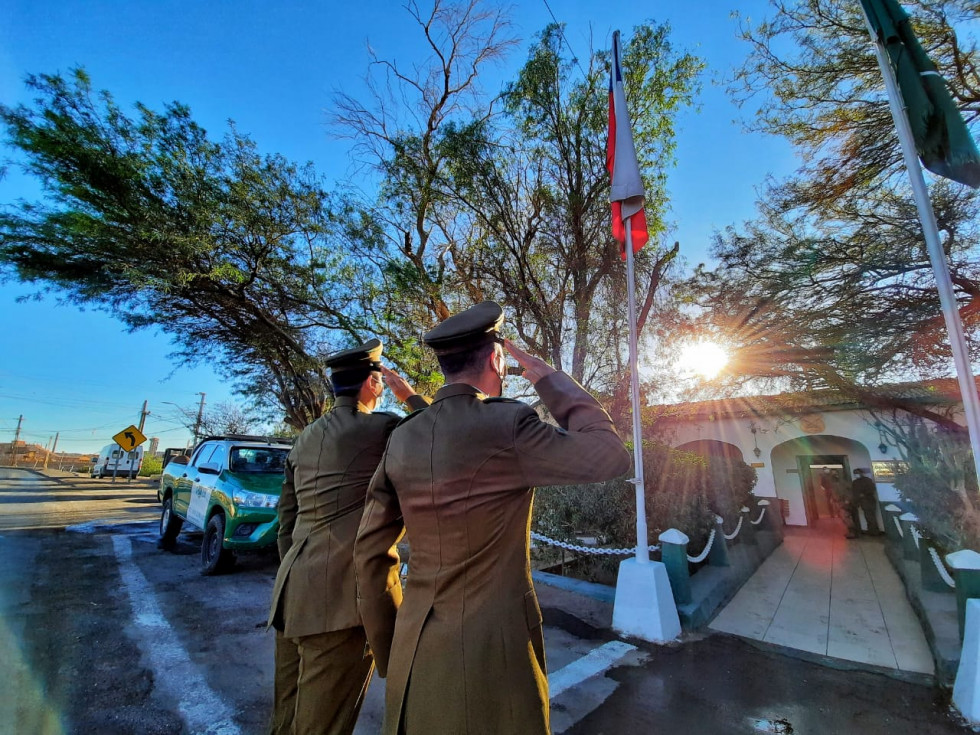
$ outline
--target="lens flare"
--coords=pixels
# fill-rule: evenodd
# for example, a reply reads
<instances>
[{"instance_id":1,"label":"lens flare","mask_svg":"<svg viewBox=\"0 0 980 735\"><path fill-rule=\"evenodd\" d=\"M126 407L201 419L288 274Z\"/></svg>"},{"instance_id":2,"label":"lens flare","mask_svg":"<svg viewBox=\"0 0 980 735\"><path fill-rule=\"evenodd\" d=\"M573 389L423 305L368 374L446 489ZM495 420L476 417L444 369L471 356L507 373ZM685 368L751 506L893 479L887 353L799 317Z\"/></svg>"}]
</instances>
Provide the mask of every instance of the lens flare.
<instances>
[{"instance_id":1,"label":"lens flare","mask_svg":"<svg viewBox=\"0 0 980 735\"><path fill-rule=\"evenodd\" d=\"M700 342L689 345L682 350L677 363L679 368L684 371L694 373L708 379L715 378L728 362L728 356L723 348L713 342Z\"/></svg>"}]
</instances>

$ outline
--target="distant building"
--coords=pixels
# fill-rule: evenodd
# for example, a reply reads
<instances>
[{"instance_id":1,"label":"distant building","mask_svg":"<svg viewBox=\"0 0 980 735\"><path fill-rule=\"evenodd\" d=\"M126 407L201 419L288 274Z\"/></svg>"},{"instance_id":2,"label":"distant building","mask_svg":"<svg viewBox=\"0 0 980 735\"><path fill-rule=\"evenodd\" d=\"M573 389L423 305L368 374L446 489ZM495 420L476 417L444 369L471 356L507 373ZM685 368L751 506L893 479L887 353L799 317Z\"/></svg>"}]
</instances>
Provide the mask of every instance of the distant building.
<instances>
[{"instance_id":1,"label":"distant building","mask_svg":"<svg viewBox=\"0 0 980 735\"><path fill-rule=\"evenodd\" d=\"M24 440L15 442L0 443L0 464L7 466L15 465L28 468L43 467L46 457L50 468L63 469L77 471L87 470L91 463L92 453L83 453L51 452L44 446L37 444L27 444Z\"/></svg>"},{"instance_id":2,"label":"distant building","mask_svg":"<svg viewBox=\"0 0 980 735\"><path fill-rule=\"evenodd\" d=\"M651 407L656 427L662 429L670 446L706 455L719 454L739 457L757 470L758 480L754 495L783 499L787 524L805 526L831 513L824 493L820 492L819 472L835 470L844 481L852 480L854 468L869 469L877 485L879 500L887 502L899 499L893 480L906 466L896 446L890 444L875 415L865 406L830 390L746 397ZM954 378L891 387L887 390L906 401L949 411L954 419L963 425L959 388Z\"/></svg>"}]
</instances>

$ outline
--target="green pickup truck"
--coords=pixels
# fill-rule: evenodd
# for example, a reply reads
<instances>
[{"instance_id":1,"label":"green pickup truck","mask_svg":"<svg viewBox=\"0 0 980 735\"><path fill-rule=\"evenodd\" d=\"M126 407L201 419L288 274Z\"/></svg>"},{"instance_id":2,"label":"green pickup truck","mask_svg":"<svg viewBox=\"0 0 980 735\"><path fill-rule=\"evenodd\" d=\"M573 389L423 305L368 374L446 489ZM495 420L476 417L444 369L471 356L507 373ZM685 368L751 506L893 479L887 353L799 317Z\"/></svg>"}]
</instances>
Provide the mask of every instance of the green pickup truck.
<instances>
[{"instance_id":1,"label":"green pickup truck","mask_svg":"<svg viewBox=\"0 0 980 735\"><path fill-rule=\"evenodd\" d=\"M184 523L204 531L201 553L201 574L212 575L228 570L233 564L235 551L261 548L275 544L278 530L277 510L284 474L285 460L291 448L290 441L278 438L235 435L205 437L189 455L176 455L164 466L157 496L162 505L160 524L160 547L172 551Z\"/></svg>"}]
</instances>

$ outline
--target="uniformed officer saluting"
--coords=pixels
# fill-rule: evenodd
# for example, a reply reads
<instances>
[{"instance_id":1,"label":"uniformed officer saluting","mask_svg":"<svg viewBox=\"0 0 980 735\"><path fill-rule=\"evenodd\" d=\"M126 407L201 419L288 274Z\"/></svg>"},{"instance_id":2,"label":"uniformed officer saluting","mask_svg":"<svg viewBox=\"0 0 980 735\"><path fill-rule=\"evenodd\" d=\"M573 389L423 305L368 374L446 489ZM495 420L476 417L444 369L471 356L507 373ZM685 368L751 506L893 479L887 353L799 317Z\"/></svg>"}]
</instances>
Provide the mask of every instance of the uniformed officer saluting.
<instances>
[{"instance_id":1,"label":"uniformed officer saluting","mask_svg":"<svg viewBox=\"0 0 980 735\"><path fill-rule=\"evenodd\" d=\"M529 561L529 528L534 486L608 480L629 470L631 459L606 412L577 382L498 336L504 313L498 304L486 301L444 321L423 338L436 353L446 380L428 408L403 420L394 431L372 482L354 549L359 608L380 675L387 676L385 730L387 735L542 734L549 732L549 699L540 611L532 585ZM562 429L546 423L525 403L499 398L507 368L502 343L518 361ZM411 545L411 562L403 600L395 543L406 529Z\"/></svg>"},{"instance_id":2,"label":"uniformed officer saluting","mask_svg":"<svg viewBox=\"0 0 980 735\"><path fill-rule=\"evenodd\" d=\"M352 733L373 669L373 659L366 650L364 632L357 612L355 580L352 565L353 545L365 500L366 487L379 462L387 440L399 417L386 412L373 412L383 393L382 375L397 399L417 409L428 404L399 375L381 366L382 343L375 338L361 346L333 354L326 360L335 393L334 408L304 429L287 458L279 512L278 542L281 564L275 582L269 624L276 626L275 706L272 733Z\"/></svg>"}]
</instances>

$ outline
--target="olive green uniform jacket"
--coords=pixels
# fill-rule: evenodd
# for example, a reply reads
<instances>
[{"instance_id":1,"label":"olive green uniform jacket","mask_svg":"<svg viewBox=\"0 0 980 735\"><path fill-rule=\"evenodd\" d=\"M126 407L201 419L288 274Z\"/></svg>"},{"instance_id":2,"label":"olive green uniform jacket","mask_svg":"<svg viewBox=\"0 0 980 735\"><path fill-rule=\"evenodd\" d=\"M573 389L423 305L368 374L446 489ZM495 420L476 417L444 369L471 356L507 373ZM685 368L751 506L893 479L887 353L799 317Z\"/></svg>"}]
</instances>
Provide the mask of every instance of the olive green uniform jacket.
<instances>
[{"instance_id":1,"label":"olive green uniform jacket","mask_svg":"<svg viewBox=\"0 0 980 735\"><path fill-rule=\"evenodd\" d=\"M540 611L532 585L529 560L529 533L534 485L563 484L607 480L627 472L631 460L608 415L582 387L562 372L538 380L536 390L562 428L545 423L525 403L482 396L473 386L457 383L440 388L430 407L405 419L393 432L382 462L372 480L355 547L359 608L380 675L387 676L385 733L415 735L462 734L525 735L549 732L549 701ZM398 556L394 545L406 528L412 549L404 601L398 579Z\"/></svg>"},{"instance_id":2,"label":"olive green uniform jacket","mask_svg":"<svg viewBox=\"0 0 980 735\"><path fill-rule=\"evenodd\" d=\"M278 509L279 519L278 545L281 561L274 587L269 621L287 637L292 638L352 628L361 625L356 606L356 588L352 562L354 541L364 504L367 486L377 467L389 435L401 417L383 412L370 412L353 397L338 397L332 409L306 428L297 440L286 461L284 482ZM427 405L425 399L415 396L408 403L415 409Z\"/></svg>"}]
</instances>

